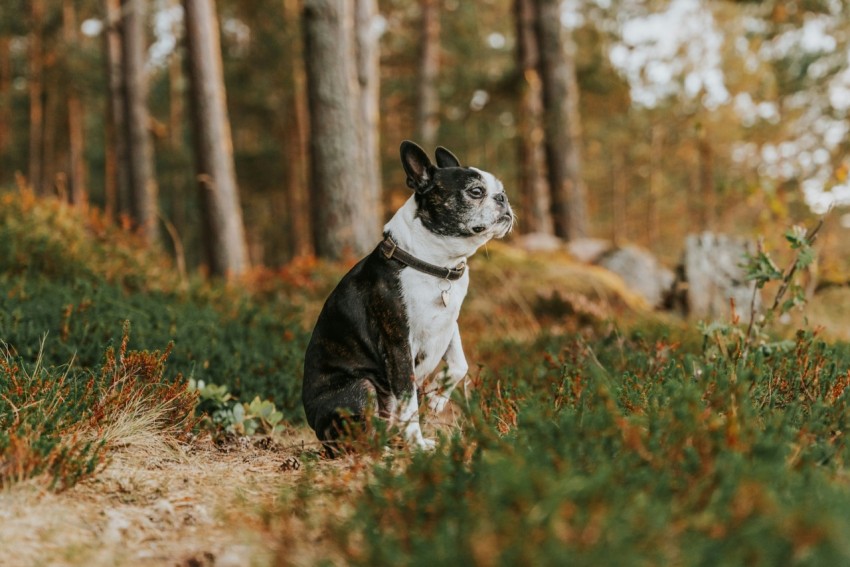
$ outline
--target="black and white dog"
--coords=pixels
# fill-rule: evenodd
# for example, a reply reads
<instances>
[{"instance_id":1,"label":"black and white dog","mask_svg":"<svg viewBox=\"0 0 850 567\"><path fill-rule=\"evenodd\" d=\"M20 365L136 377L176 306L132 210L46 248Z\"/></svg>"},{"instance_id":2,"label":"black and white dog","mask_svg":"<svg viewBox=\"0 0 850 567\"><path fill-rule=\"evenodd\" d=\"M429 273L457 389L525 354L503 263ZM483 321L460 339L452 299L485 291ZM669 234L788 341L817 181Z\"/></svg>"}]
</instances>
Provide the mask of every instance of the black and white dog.
<instances>
[{"instance_id":1,"label":"black and white dog","mask_svg":"<svg viewBox=\"0 0 850 567\"><path fill-rule=\"evenodd\" d=\"M384 240L343 278L327 300L317 322L306 352L302 398L308 422L329 449L345 429L345 420L358 421L371 414L377 414L401 425L407 445L424 449L434 448L434 440L424 438L420 427L417 390L443 359L447 366L446 374L425 396L431 411L441 412L456 385L464 378L469 368L461 344L457 320L469 283L466 259L492 238L501 238L511 230L515 219L501 183L490 173L471 167L462 167L453 153L439 146L434 166L424 151L408 140L400 145L401 161L414 194L384 227Z\"/></svg>"}]
</instances>

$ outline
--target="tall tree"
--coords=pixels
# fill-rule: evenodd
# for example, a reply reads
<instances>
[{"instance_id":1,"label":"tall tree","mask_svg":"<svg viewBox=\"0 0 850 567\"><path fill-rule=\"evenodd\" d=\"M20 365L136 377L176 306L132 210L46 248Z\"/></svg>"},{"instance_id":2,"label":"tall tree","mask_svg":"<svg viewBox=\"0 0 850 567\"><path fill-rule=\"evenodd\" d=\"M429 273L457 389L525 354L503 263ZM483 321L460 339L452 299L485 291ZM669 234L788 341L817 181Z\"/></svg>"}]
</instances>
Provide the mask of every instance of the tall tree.
<instances>
[{"instance_id":1,"label":"tall tree","mask_svg":"<svg viewBox=\"0 0 850 567\"><path fill-rule=\"evenodd\" d=\"M104 178L105 206L108 215L113 216L120 212L129 213L130 193L130 171L128 159L125 110L124 105L124 82L121 29L122 24L121 7L121 0L104 0L104 9L106 16L106 24L104 32L104 46L108 89L105 134L106 143L104 150L105 159Z\"/></svg>"},{"instance_id":2,"label":"tall tree","mask_svg":"<svg viewBox=\"0 0 850 567\"><path fill-rule=\"evenodd\" d=\"M297 35L287 46L291 59L292 88L288 91L287 107L289 119L285 140L287 159L287 204L290 221L290 238L292 257L312 256L315 252L310 220L310 196L308 190L307 110L306 87L303 52L303 38ZM284 0L284 7L287 21L298 21L302 7L302 0Z\"/></svg>"},{"instance_id":3,"label":"tall tree","mask_svg":"<svg viewBox=\"0 0 850 567\"><path fill-rule=\"evenodd\" d=\"M536 0L536 28L540 46L539 70L542 83L546 140L545 144L548 176L551 192L555 235L568 239L583 237L587 234L587 217L586 190L581 175L581 128L578 105L579 92L575 68L575 46L571 38L565 38L560 16L560 2L556 0Z\"/></svg>"},{"instance_id":4,"label":"tall tree","mask_svg":"<svg viewBox=\"0 0 850 567\"><path fill-rule=\"evenodd\" d=\"M713 149L705 128L699 125L697 135L699 200L700 228L704 230L712 230L716 228L716 219L717 199L714 181L713 163L714 159Z\"/></svg>"},{"instance_id":5,"label":"tall tree","mask_svg":"<svg viewBox=\"0 0 850 567\"><path fill-rule=\"evenodd\" d=\"M417 87L416 131L420 142L427 148L432 148L436 144L440 121L440 104L438 86L438 79L440 64L440 0L422 0L420 4L421 8L421 21L419 55L419 70Z\"/></svg>"},{"instance_id":6,"label":"tall tree","mask_svg":"<svg viewBox=\"0 0 850 567\"><path fill-rule=\"evenodd\" d=\"M518 115L519 179L521 199L525 213L523 220L524 232L555 233L552 220L550 191L545 174L545 152L544 145L542 84L538 70L540 52L537 35L535 31L535 9L533 0L515 0L514 5L517 42L517 61L522 90L520 98Z\"/></svg>"},{"instance_id":7,"label":"tall tree","mask_svg":"<svg viewBox=\"0 0 850 567\"><path fill-rule=\"evenodd\" d=\"M86 173L86 166L84 152L84 110L78 88L74 82L74 58L79 48L78 41L77 20L76 9L73 0L63 0L63 32L67 56L72 59L66 66L70 81L66 91L67 122L69 139L69 162L68 173L69 189L68 198L71 203L80 206L85 206L87 202Z\"/></svg>"},{"instance_id":8,"label":"tall tree","mask_svg":"<svg viewBox=\"0 0 850 567\"><path fill-rule=\"evenodd\" d=\"M203 206L206 250L211 274L225 276L238 276L250 267L240 201L236 180L230 124L227 111L222 65L218 18L213 0L183 0L189 79L197 177Z\"/></svg>"},{"instance_id":9,"label":"tall tree","mask_svg":"<svg viewBox=\"0 0 850 567\"><path fill-rule=\"evenodd\" d=\"M122 70L123 74L124 114L127 143L126 147L130 178L130 197L129 210L139 229L147 241L152 243L158 241L157 203L158 191L154 168L153 147L149 128L150 118L147 104L148 84L145 66L145 53L144 0L121 0Z\"/></svg>"},{"instance_id":10,"label":"tall tree","mask_svg":"<svg viewBox=\"0 0 850 567\"><path fill-rule=\"evenodd\" d=\"M11 79L12 75L11 54L10 46L11 40L7 35L3 34L0 37L0 108L11 108ZM5 172L4 168L6 151L11 145L12 126L10 112L0 112L0 180L4 179Z\"/></svg>"},{"instance_id":11,"label":"tall tree","mask_svg":"<svg viewBox=\"0 0 850 567\"><path fill-rule=\"evenodd\" d=\"M382 185L379 134L380 75L379 70L380 59L379 40L382 32L376 0L355 0L355 27L357 83L359 87L359 104L362 123L362 145L364 165L364 198L368 200L366 207L375 209L375 216L381 217L380 205L381 201Z\"/></svg>"},{"instance_id":12,"label":"tall tree","mask_svg":"<svg viewBox=\"0 0 850 567\"><path fill-rule=\"evenodd\" d=\"M306 0L304 8L305 56L311 130L310 142L311 154L311 185L313 189L313 221L317 255L338 259L349 253L362 256L374 247L378 237L380 223L374 207L368 207L362 193L366 180L360 146L362 142L362 129L357 110L358 89L354 79L352 52L353 42L352 34L353 16L351 3L347 0Z\"/></svg>"},{"instance_id":13,"label":"tall tree","mask_svg":"<svg viewBox=\"0 0 850 567\"><path fill-rule=\"evenodd\" d=\"M42 49L44 14L44 5L43 0L32 0L30 4L30 11L29 54L29 75L28 79L29 95L29 164L28 173L30 186L38 193L44 192L42 175L43 161L44 116L43 103L43 56Z\"/></svg>"}]
</instances>

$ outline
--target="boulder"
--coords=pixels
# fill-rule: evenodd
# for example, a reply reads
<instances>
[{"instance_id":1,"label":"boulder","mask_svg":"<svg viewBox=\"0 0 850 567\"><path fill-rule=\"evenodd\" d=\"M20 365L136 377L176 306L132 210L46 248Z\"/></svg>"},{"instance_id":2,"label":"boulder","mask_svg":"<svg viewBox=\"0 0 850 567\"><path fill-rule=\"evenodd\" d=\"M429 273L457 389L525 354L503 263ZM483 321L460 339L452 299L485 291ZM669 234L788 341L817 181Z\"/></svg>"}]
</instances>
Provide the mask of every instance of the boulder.
<instances>
[{"instance_id":1,"label":"boulder","mask_svg":"<svg viewBox=\"0 0 850 567\"><path fill-rule=\"evenodd\" d=\"M563 241L559 238L550 234L539 232L535 232L520 235L512 240L520 248L528 252L550 252L562 249L563 245Z\"/></svg>"},{"instance_id":2,"label":"boulder","mask_svg":"<svg viewBox=\"0 0 850 567\"><path fill-rule=\"evenodd\" d=\"M627 245L600 256L598 265L618 274L624 281L629 289L645 298L650 305L656 308L661 307L674 283L675 277L674 272L660 264L654 255L647 250L633 245Z\"/></svg>"},{"instance_id":3,"label":"boulder","mask_svg":"<svg viewBox=\"0 0 850 567\"><path fill-rule=\"evenodd\" d=\"M761 298L753 282L746 280L746 271L747 255L755 254L756 248L754 242L746 238L706 232L700 234L692 234L687 237L681 263L677 270L676 294L674 303L684 314L705 319L719 319L731 317L731 302L734 302L736 313L745 319L748 318L754 291L756 291L755 308L761 310Z\"/></svg>"},{"instance_id":4,"label":"boulder","mask_svg":"<svg viewBox=\"0 0 850 567\"><path fill-rule=\"evenodd\" d=\"M581 262L592 264L598 262L603 255L612 250L613 244L611 241L597 238L578 238L567 243L567 249L572 257Z\"/></svg>"}]
</instances>

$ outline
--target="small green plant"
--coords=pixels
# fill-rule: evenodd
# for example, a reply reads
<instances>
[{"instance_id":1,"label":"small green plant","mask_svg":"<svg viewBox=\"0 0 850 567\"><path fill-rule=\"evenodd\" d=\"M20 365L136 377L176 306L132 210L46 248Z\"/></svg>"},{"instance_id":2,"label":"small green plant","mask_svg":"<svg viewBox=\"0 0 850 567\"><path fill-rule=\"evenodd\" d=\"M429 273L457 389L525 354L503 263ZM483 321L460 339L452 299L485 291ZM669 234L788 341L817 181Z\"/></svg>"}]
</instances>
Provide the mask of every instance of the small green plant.
<instances>
[{"instance_id":1,"label":"small green plant","mask_svg":"<svg viewBox=\"0 0 850 567\"><path fill-rule=\"evenodd\" d=\"M234 396L229 393L227 386L210 384L190 379L189 384L190 389L198 392L199 402L196 411L200 418L202 427L210 431L215 435L224 432L242 435L253 435L257 433L270 434L282 426L283 415L270 400L261 400L258 395L249 403L240 403Z\"/></svg>"},{"instance_id":2,"label":"small green plant","mask_svg":"<svg viewBox=\"0 0 850 567\"><path fill-rule=\"evenodd\" d=\"M749 257L745 266L747 279L754 283L752 300L749 306L748 321L745 328L741 326L740 316L736 313L731 321L717 321L700 325L704 340L704 350L707 360L719 355L734 360L744 359L756 348L767 354L775 351L786 352L794 347L794 342L785 340L774 341L767 332L772 322L796 308L802 307L806 300L799 276L815 259L815 253L812 247L824 222L823 217L812 230L808 230L798 225L793 226L783 235L793 254L793 258L784 269L780 269L770 254L765 250L763 241L759 240L757 252ZM760 313L756 300L759 293L771 282L777 285L772 301L768 302Z\"/></svg>"}]
</instances>

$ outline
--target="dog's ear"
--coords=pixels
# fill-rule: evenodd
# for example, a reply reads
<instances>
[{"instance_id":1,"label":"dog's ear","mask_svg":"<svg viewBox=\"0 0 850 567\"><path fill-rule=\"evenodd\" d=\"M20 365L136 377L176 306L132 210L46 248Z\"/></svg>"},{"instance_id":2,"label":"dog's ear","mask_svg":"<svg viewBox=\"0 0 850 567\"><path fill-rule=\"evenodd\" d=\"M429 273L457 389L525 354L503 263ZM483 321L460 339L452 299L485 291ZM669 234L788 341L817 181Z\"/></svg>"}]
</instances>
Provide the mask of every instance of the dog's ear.
<instances>
[{"instance_id":1,"label":"dog's ear","mask_svg":"<svg viewBox=\"0 0 850 567\"><path fill-rule=\"evenodd\" d=\"M437 164L439 168L456 167L460 167L459 159L450 151L444 147L441 146L436 148L435 155Z\"/></svg>"},{"instance_id":2,"label":"dog's ear","mask_svg":"<svg viewBox=\"0 0 850 567\"><path fill-rule=\"evenodd\" d=\"M434 171L434 167L424 150L413 142L405 140L401 143L400 150L401 161L407 176L407 186L418 192L426 192L431 186Z\"/></svg>"}]
</instances>

